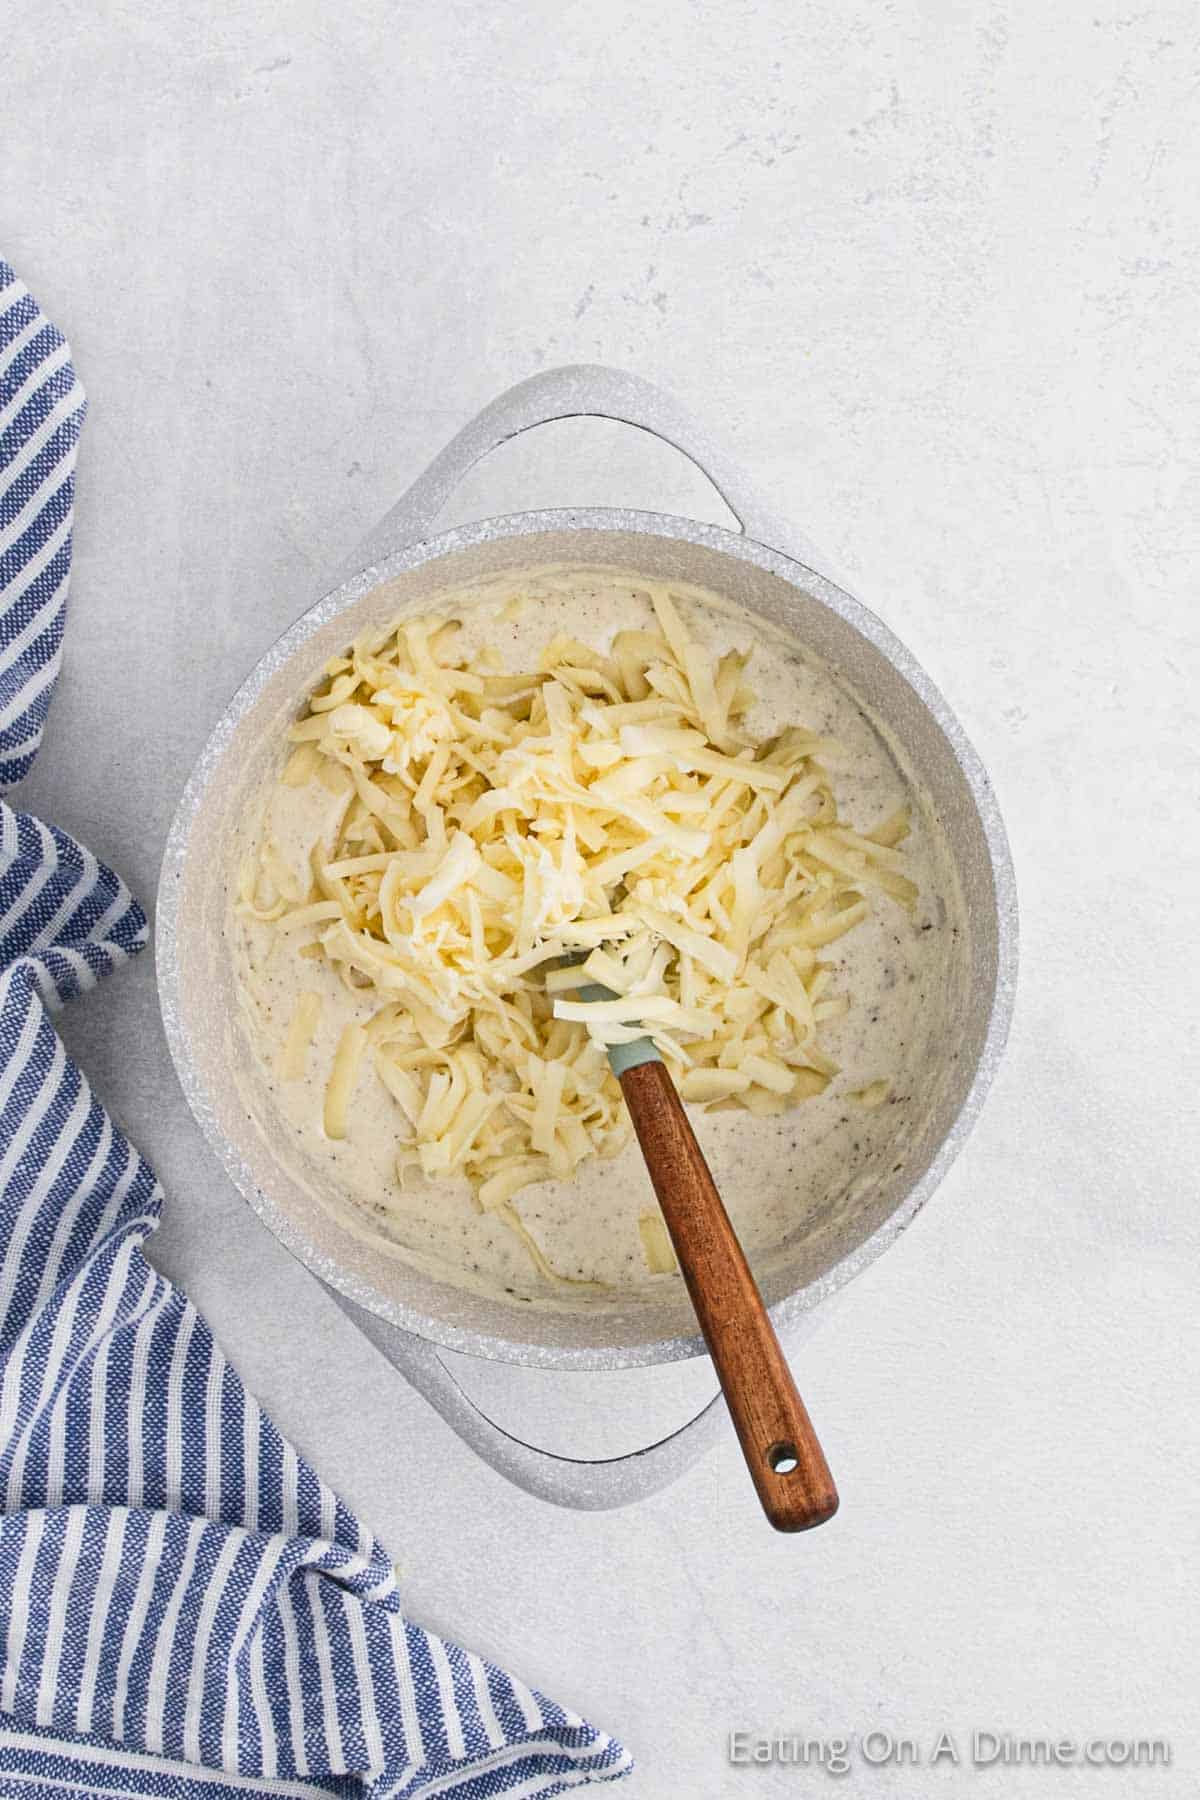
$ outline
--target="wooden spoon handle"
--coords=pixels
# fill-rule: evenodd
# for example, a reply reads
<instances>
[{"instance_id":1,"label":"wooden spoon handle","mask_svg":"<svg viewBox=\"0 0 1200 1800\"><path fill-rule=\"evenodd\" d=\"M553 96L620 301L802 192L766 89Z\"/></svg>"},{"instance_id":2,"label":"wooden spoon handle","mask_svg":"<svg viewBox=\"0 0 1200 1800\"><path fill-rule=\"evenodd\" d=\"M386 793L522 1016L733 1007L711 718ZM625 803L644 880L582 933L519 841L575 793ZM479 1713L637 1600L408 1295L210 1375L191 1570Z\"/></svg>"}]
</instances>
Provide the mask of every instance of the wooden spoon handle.
<instances>
[{"instance_id":1,"label":"wooden spoon handle","mask_svg":"<svg viewBox=\"0 0 1200 1800\"><path fill-rule=\"evenodd\" d=\"M828 1466L755 1282L668 1070L659 1060L628 1068L619 1078L658 1199L749 1468L768 1519L778 1531L800 1531L821 1524L837 1511L838 1497Z\"/></svg>"}]
</instances>

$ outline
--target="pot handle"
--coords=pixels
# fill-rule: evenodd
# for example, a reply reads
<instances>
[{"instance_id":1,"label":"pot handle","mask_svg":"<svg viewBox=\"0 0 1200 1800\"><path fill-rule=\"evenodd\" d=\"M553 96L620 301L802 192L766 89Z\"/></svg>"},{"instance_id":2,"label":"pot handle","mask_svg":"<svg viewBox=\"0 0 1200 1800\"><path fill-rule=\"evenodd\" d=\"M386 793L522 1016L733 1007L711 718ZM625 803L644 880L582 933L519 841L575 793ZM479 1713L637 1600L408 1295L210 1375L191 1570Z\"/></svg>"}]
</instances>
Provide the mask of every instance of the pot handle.
<instances>
[{"instance_id":1,"label":"pot handle","mask_svg":"<svg viewBox=\"0 0 1200 1800\"><path fill-rule=\"evenodd\" d=\"M433 461L359 547L354 559L355 572L381 562L398 547L427 538L437 515L470 469L499 446L535 426L570 417L602 417L641 429L679 450L708 478L739 521L744 534L769 547L776 547L814 571L827 571L829 562L803 535L781 521L759 499L739 466L673 396L635 374L601 365L578 364L549 369L520 382L495 398L443 448Z\"/></svg>"},{"instance_id":2,"label":"pot handle","mask_svg":"<svg viewBox=\"0 0 1200 1800\"><path fill-rule=\"evenodd\" d=\"M520 1488L550 1503L579 1510L611 1510L645 1499L673 1483L716 1442L726 1418L723 1396L718 1392L701 1412L663 1439L643 1449L613 1458L580 1460L543 1450L505 1431L477 1406L449 1370L435 1345L380 1318L336 1290L328 1289L335 1302L468 1446L495 1471Z\"/></svg>"}]
</instances>

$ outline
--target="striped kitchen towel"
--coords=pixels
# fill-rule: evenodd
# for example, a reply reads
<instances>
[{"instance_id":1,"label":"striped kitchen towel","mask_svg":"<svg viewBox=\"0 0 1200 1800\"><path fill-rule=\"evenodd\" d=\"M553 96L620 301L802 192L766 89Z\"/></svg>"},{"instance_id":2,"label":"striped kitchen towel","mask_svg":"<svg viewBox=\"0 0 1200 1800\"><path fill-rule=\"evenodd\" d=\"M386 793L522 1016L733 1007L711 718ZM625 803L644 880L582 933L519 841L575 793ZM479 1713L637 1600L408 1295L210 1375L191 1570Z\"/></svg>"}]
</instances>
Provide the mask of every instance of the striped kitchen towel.
<instances>
[{"instance_id":1,"label":"striped kitchen towel","mask_svg":"<svg viewBox=\"0 0 1200 1800\"><path fill-rule=\"evenodd\" d=\"M386 1551L265 1417L185 1298L143 1256L163 1198L152 1170L105 1113L60 1042L51 1014L145 945L146 919L122 881L67 835L0 804L0 1794L226 1799L249 1794L444 1797L543 1796L627 1772L630 1759L616 1742L488 1663L406 1621ZM74 460L85 404L65 343L6 264L0 261L0 787L25 773L39 744L60 659L70 558Z\"/></svg>"}]
</instances>

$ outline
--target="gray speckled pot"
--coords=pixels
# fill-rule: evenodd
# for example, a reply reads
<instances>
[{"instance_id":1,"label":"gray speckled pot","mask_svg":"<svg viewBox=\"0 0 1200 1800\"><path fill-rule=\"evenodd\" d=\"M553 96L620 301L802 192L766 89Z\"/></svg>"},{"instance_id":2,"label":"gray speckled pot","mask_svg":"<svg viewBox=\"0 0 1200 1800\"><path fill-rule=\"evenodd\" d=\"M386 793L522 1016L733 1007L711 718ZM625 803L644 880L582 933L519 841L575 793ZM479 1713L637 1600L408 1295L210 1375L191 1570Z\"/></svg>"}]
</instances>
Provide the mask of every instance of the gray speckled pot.
<instances>
[{"instance_id":1,"label":"gray speckled pot","mask_svg":"<svg viewBox=\"0 0 1200 1800\"><path fill-rule=\"evenodd\" d=\"M563 1504L589 1507L622 1504L671 1481L711 1440L722 1419L718 1402L669 1439L636 1455L593 1464L550 1455L512 1439L475 1409L436 1352L440 1345L484 1357L556 1368L609 1369L703 1354L684 1292L654 1305L539 1313L440 1282L352 1236L288 1171L270 1119L252 1120L232 1071L239 1055L231 974L223 944L231 838L247 800L277 759L282 731L317 669L353 635L440 588L499 572L558 562L602 563L713 588L788 630L839 671L892 734L938 812L966 899L970 926L960 977L959 1028L930 1084L939 1097L898 1174L882 1176L762 1273L776 1325L795 1331L815 1304L842 1286L893 1242L942 1179L979 1111L1005 1042L1016 977L1017 912L1007 840L986 774L947 704L909 652L871 612L813 567L825 559L747 497L746 482L700 427L657 389L615 370L579 366L538 375L501 396L453 440L363 546L353 573L309 610L263 657L220 720L189 781L168 838L158 900L158 976L168 1037L188 1100L230 1175L271 1230L323 1281L368 1335L487 1460L521 1485ZM742 534L659 514L599 509L521 513L429 536L429 524L469 467L498 444L541 422L588 414L642 427L685 451L712 479L744 527Z\"/></svg>"}]
</instances>

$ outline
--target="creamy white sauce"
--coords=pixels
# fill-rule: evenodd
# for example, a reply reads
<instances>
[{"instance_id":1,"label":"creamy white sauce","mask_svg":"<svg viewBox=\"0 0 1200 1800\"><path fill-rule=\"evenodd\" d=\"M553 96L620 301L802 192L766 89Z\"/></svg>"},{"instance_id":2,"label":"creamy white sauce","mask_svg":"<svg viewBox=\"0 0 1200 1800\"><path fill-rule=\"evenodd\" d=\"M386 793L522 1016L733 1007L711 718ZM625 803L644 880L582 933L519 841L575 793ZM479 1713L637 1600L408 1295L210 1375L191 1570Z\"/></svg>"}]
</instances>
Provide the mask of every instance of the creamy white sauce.
<instances>
[{"instance_id":1,"label":"creamy white sauce","mask_svg":"<svg viewBox=\"0 0 1200 1800\"><path fill-rule=\"evenodd\" d=\"M837 970L833 990L851 998L849 1015L823 1023L819 1043L841 1066L827 1091L774 1118L691 1109L693 1124L746 1250L766 1258L882 1171L896 1169L933 1101L922 1082L955 1010L952 940L962 929L963 904L929 807L853 694L801 646L713 594L672 583L691 633L714 652L755 646L745 679L758 696L745 724L757 739L794 723L839 740L843 754L826 758L842 820L865 832L908 803L913 827L903 849L920 897L912 913L879 894L866 921L819 954ZM296 1176L346 1223L444 1280L552 1308L656 1294L679 1276L647 1274L636 1223L654 1201L635 1142L613 1160L587 1159L570 1180L526 1188L515 1199L521 1217L559 1277L600 1287L574 1288L539 1277L524 1246L501 1220L476 1212L465 1181L396 1180L396 1147L405 1134L403 1117L367 1058L361 1067L345 1139L331 1142L321 1128L326 1082L340 1034L349 1020L367 1021L381 1004L376 993L351 993L327 963L297 954L306 935L281 935L272 924L237 916L232 931L242 1024L256 1070L254 1105L274 1108L290 1129ZM533 667L549 639L563 633L605 649L618 629L654 627L653 613L635 578L607 570L573 569L541 572L440 595L420 608L463 620L462 647L469 657L491 646L509 671ZM240 852L257 847L266 831L300 871L330 809L330 794L316 781L291 789L271 780L247 820ZM306 990L322 995L320 1018L303 1079L280 1082L275 1069L299 997ZM884 1105L866 1110L850 1095L881 1079L891 1087Z\"/></svg>"}]
</instances>

